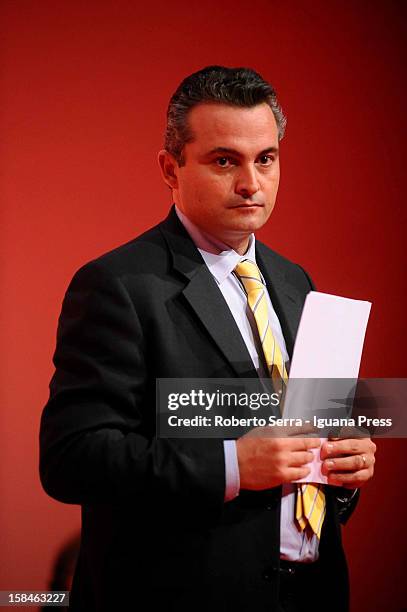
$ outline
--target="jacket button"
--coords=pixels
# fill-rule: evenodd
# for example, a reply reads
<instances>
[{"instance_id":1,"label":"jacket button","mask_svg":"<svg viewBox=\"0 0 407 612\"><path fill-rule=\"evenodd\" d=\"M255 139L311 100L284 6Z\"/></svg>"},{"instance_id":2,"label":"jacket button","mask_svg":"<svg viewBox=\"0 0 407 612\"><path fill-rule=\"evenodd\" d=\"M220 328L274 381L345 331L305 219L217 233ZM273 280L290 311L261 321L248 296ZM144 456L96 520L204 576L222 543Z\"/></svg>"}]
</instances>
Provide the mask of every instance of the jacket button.
<instances>
[{"instance_id":1,"label":"jacket button","mask_svg":"<svg viewBox=\"0 0 407 612\"><path fill-rule=\"evenodd\" d=\"M270 581L271 579L271 573L267 570L265 570L263 574L263 579L267 581Z\"/></svg>"},{"instance_id":2,"label":"jacket button","mask_svg":"<svg viewBox=\"0 0 407 612\"><path fill-rule=\"evenodd\" d=\"M278 568L274 566L270 566L266 568L265 569L263 573L263 579L266 581L270 581L273 579L273 575L277 570L278 572Z\"/></svg>"},{"instance_id":3,"label":"jacket button","mask_svg":"<svg viewBox=\"0 0 407 612\"><path fill-rule=\"evenodd\" d=\"M267 505L266 508L267 511L271 511L272 510L272 506L271 505Z\"/></svg>"}]
</instances>

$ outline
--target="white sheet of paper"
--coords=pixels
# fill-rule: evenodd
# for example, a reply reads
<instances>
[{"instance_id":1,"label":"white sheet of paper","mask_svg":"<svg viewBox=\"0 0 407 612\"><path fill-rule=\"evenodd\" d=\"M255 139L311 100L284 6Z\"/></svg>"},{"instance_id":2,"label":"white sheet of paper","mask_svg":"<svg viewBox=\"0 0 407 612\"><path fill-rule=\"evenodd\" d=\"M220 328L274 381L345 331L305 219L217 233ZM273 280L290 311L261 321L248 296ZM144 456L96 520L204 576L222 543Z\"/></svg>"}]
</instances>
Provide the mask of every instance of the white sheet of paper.
<instances>
[{"instance_id":1,"label":"white sheet of paper","mask_svg":"<svg viewBox=\"0 0 407 612\"><path fill-rule=\"evenodd\" d=\"M331 378L356 379L358 375L366 330L371 307L370 302L351 299L318 292L310 292L306 298L297 334L290 370L290 378L308 379ZM321 474L321 463L319 448L314 453L314 461L309 465L311 472L309 476L298 482L308 482L327 483L327 478ZM293 415L293 411L290 407L290 383L288 383L284 412L284 417Z\"/></svg>"}]
</instances>

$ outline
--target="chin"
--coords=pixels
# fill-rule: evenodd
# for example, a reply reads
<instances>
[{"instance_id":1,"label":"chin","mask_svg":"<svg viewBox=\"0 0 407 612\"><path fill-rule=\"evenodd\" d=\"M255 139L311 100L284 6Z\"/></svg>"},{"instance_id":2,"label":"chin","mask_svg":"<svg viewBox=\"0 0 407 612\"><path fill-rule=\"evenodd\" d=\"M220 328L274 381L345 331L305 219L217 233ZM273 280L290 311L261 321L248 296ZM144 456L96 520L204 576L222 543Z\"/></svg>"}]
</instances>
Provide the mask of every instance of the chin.
<instances>
[{"instance_id":1,"label":"chin","mask_svg":"<svg viewBox=\"0 0 407 612\"><path fill-rule=\"evenodd\" d=\"M236 224L236 230L239 231L252 233L260 229L267 222L267 218L261 217L263 218L251 219L247 219L245 222Z\"/></svg>"}]
</instances>

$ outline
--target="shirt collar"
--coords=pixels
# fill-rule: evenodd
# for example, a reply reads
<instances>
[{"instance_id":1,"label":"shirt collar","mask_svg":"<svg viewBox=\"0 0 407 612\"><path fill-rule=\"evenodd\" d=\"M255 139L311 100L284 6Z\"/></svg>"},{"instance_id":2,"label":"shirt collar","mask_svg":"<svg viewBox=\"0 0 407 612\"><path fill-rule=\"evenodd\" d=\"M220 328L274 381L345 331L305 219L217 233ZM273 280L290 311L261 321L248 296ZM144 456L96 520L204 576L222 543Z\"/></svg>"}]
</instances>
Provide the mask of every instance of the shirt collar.
<instances>
[{"instance_id":1,"label":"shirt collar","mask_svg":"<svg viewBox=\"0 0 407 612\"><path fill-rule=\"evenodd\" d=\"M220 285L231 274L236 266L239 262L247 259L256 264L255 249L255 237L252 233L249 238L249 245L246 253L241 255L227 245L202 230L193 223L175 206L176 214L188 233L203 258L205 263L216 280Z\"/></svg>"}]
</instances>

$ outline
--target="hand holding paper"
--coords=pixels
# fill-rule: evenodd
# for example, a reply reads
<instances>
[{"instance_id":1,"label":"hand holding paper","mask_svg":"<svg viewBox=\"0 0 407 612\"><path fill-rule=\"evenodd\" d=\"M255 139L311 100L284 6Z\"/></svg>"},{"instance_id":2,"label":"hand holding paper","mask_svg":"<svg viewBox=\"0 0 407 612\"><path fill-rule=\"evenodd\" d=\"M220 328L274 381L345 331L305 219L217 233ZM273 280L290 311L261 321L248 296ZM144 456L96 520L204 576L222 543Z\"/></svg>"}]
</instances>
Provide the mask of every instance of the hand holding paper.
<instances>
[{"instance_id":1,"label":"hand holding paper","mask_svg":"<svg viewBox=\"0 0 407 612\"><path fill-rule=\"evenodd\" d=\"M311 406L305 405L310 401L309 392L310 387L305 385L300 392L303 396L303 400L298 395L298 386L290 385L291 379L342 379L351 381L357 379L358 375L365 334L370 311L371 303L317 292L310 292L306 299L297 335L290 370L290 374L284 407L284 417L299 416L304 418L307 408L315 409L315 390L312 386ZM327 477L321 471L322 462L320 456L320 449L313 449L314 460L307 466L311 468L310 475L296 482L306 482L327 483ZM319 393L319 402L327 390L325 383L323 394ZM321 439L322 446L325 439Z\"/></svg>"}]
</instances>

